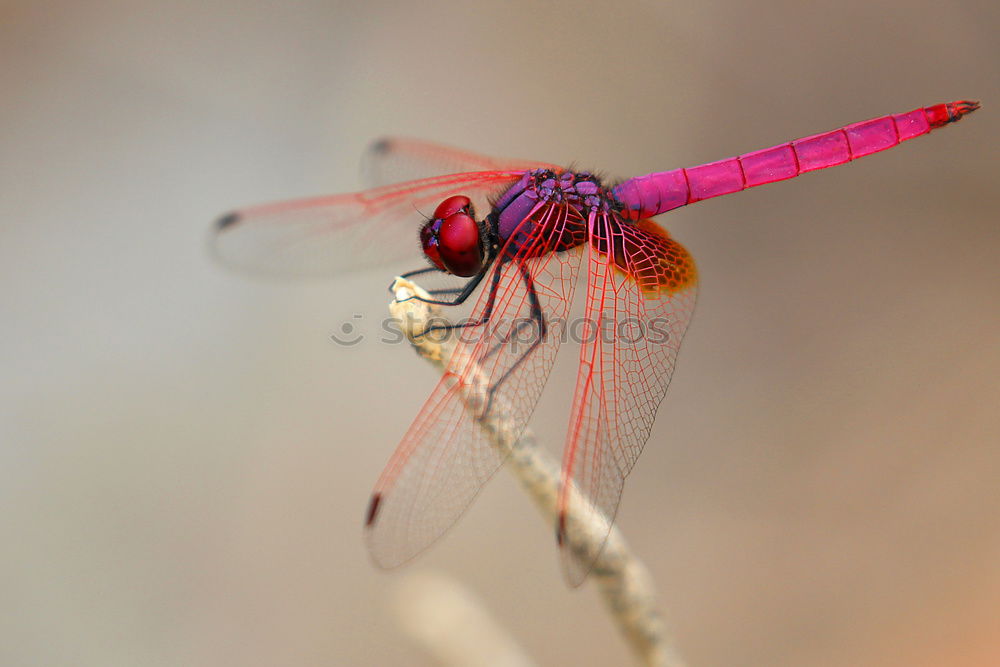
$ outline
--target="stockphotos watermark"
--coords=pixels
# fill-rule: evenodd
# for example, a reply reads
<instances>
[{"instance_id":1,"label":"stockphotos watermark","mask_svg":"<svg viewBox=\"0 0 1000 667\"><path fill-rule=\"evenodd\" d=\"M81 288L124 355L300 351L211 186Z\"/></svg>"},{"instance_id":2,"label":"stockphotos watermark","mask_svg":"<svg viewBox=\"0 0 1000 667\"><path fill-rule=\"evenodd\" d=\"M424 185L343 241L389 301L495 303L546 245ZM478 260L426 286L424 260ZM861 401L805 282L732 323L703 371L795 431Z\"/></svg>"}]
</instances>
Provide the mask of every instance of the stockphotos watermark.
<instances>
[{"instance_id":1,"label":"stockphotos watermark","mask_svg":"<svg viewBox=\"0 0 1000 667\"><path fill-rule=\"evenodd\" d=\"M653 346L669 344L673 337L671 326L675 322L666 316L647 319L632 317L615 318L603 316L597 320L585 317L566 319L545 319L546 339L556 337L562 342L591 343L599 338L605 343L617 342L628 345L644 344ZM484 339L513 346L529 346L538 342L542 329L539 321L531 317L508 318L495 316L486 323L470 318L455 321L439 318L428 319L425 336L436 342L453 339L462 344L477 343ZM370 340L389 345L400 344L407 340L398 320L390 317L382 318L373 332L367 325L371 319L357 313L342 322L330 336L335 345L351 348Z\"/></svg>"}]
</instances>

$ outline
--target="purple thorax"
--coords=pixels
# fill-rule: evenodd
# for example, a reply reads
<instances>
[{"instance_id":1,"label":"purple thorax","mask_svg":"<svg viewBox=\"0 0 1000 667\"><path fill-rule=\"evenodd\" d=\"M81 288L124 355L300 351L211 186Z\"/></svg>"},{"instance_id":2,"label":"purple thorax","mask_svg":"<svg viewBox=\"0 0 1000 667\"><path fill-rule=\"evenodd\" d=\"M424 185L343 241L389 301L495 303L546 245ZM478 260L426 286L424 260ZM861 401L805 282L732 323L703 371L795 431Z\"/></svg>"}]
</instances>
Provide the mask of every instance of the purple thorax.
<instances>
[{"instance_id":1,"label":"purple thorax","mask_svg":"<svg viewBox=\"0 0 1000 667\"><path fill-rule=\"evenodd\" d=\"M497 200L494 209L497 213L497 232L501 241L506 241L535 210L547 203L566 203L578 212L580 218L587 220L589 210L597 208L605 210L611 206L610 196L594 175L587 172L564 171L558 174L546 169L537 169L526 173ZM526 233L531 230L521 227L520 231Z\"/></svg>"}]
</instances>

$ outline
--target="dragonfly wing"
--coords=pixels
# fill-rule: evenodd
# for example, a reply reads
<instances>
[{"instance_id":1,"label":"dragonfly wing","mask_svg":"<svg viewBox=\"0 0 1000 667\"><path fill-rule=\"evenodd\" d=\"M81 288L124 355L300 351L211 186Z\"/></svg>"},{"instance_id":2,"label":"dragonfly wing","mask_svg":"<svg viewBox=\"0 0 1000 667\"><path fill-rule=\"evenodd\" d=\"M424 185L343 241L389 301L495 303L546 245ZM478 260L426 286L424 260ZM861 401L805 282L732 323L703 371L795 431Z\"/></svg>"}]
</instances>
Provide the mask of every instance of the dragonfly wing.
<instances>
[{"instance_id":1,"label":"dragonfly wing","mask_svg":"<svg viewBox=\"0 0 1000 667\"><path fill-rule=\"evenodd\" d=\"M697 273L692 257L667 232L648 219L630 224L613 215L604 215L592 222L585 320L590 330L584 340L564 454L562 483L558 505L558 534L567 581L573 586L581 584L599 556L616 514L624 483L649 435L656 411L668 387L682 338L692 315L696 297ZM588 531L596 548L580 549L574 530Z\"/></svg>"},{"instance_id":2,"label":"dragonfly wing","mask_svg":"<svg viewBox=\"0 0 1000 667\"><path fill-rule=\"evenodd\" d=\"M450 195L465 194L484 207L488 198L517 180L524 172L494 170L444 175L391 185L355 193L261 205L233 211L217 220L211 240L213 253L223 264L262 274L298 276L331 276L353 269L383 264L400 259L419 256L418 228L424 218L421 212L432 211L441 200Z\"/></svg>"},{"instance_id":3,"label":"dragonfly wing","mask_svg":"<svg viewBox=\"0 0 1000 667\"><path fill-rule=\"evenodd\" d=\"M552 165L531 161L496 158L421 140L398 137L386 137L372 143L362 158L361 170L364 181L372 187L433 176L454 173L488 171L527 171L537 168L552 168Z\"/></svg>"},{"instance_id":4,"label":"dragonfly wing","mask_svg":"<svg viewBox=\"0 0 1000 667\"><path fill-rule=\"evenodd\" d=\"M548 322L561 321L568 312L582 255L581 248L559 253L538 252L559 235L563 226L575 224L582 231L581 221L568 219L576 213L562 204L542 204L521 223L521 229L548 227L556 232L546 239L541 233L524 231L516 245L509 241L496 260L470 320L483 323L461 329L459 341L441 380L406 433L375 486L366 521L366 540L374 560L382 567L393 567L410 559L432 544L460 517L482 487L506 459L507 453L493 445L485 432L486 422L503 421L502 429L512 440L518 438L536 405L555 358L561 336L553 327L539 328L532 314L540 310ZM469 395L492 399L470 402Z\"/></svg>"}]
</instances>

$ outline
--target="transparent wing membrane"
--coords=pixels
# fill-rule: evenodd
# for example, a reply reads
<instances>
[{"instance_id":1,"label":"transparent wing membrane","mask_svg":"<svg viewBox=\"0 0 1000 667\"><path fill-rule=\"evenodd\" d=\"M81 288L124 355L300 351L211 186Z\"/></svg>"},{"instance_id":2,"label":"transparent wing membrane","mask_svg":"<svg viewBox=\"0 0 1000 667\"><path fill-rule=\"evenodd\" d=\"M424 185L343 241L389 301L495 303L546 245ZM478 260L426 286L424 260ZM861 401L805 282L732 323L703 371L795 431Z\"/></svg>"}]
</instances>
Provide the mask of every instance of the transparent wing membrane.
<instances>
[{"instance_id":1,"label":"transparent wing membrane","mask_svg":"<svg viewBox=\"0 0 1000 667\"><path fill-rule=\"evenodd\" d=\"M541 167L553 167L544 163L531 161L497 158L421 140L398 137L385 137L372 143L362 158L361 167L362 178L369 187L378 187L393 183L421 179L434 176L466 172L499 171L517 171L522 172Z\"/></svg>"},{"instance_id":2,"label":"transparent wing membrane","mask_svg":"<svg viewBox=\"0 0 1000 667\"><path fill-rule=\"evenodd\" d=\"M609 213L594 221L591 228L585 318L589 329L584 339L564 453L562 485L559 498L557 530L567 582L574 586L582 583L598 558L616 515L624 483L648 438L656 412L668 387L682 339L692 315L696 297L697 274L693 259L679 243L651 221L630 224ZM576 530L590 534L589 540L577 539ZM574 548L584 542L596 547L589 550Z\"/></svg>"},{"instance_id":3,"label":"transparent wing membrane","mask_svg":"<svg viewBox=\"0 0 1000 667\"><path fill-rule=\"evenodd\" d=\"M499 171L483 171L440 176L385 186L361 192L276 203L239 209L222 217L217 221L212 238L213 251L221 263L255 273L292 276L333 276L352 269L381 265L409 257L417 260L422 257L417 235L423 216L449 195L460 193L482 202L518 179L523 172Z\"/></svg>"},{"instance_id":4,"label":"transparent wing membrane","mask_svg":"<svg viewBox=\"0 0 1000 667\"><path fill-rule=\"evenodd\" d=\"M515 245L509 242L496 261L473 310L472 321L482 323L464 330L443 377L403 438L376 485L367 521L367 542L374 560L383 567L392 567L405 562L435 542L461 515L506 458L506 451L498 450L489 440L479 422L479 415L488 414L502 417L512 438L517 436L532 414L550 371L560 342L557 332L543 331L532 322L539 309L549 319L566 317L572 296L582 252L580 248L562 253L546 252L532 259L552 238L526 232ZM570 222L566 217L576 212L565 205L545 204L521 223L522 229L531 227L533 221L542 221L557 230ZM474 405L467 405L470 396L478 397Z\"/></svg>"}]
</instances>

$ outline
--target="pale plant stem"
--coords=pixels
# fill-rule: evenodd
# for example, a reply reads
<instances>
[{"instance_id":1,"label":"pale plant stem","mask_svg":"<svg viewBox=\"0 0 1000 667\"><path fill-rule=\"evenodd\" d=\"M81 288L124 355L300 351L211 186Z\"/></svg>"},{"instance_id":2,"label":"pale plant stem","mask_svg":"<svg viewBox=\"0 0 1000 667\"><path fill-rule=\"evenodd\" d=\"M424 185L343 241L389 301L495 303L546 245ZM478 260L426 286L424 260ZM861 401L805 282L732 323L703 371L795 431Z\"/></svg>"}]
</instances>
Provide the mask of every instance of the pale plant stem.
<instances>
[{"instance_id":1,"label":"pale plant stem","mask_svg":"<svg viewBox=\"0 0 1000 667\"><path fill-rule=\"evenodd\" d=\"M567 516L567 547L573 553L592 554L601 548L601 537L607 534L607 540L590 573L590 578L598 587L608 610L630 647L645 665L681 667L683 662L668 643L662 616L657 607L652 579L647 569L631 551L619 530L612 525L610 534L604 521L586 518L600 515L597 511ZM476 368L463 374L466 407L477 415L477 422L490 441L507 459L507 466L546 518L554 526L560 479L560 465L538 446L535 436L526 428L520 429L504 416L504 406L495 399L489 415L478 416L485 402L487 385L483 375ZM438 307L412 297L430 298L427 293L410 281L398 277L391 288L396 299L389 304L391 314L400 321L402 330L418 353L443 372L455 349L456 336L420 335L432 320L437 325L443 321ZM582 506L579 502L570 502L569 508Z\"/></svg>"}]
</instances>

